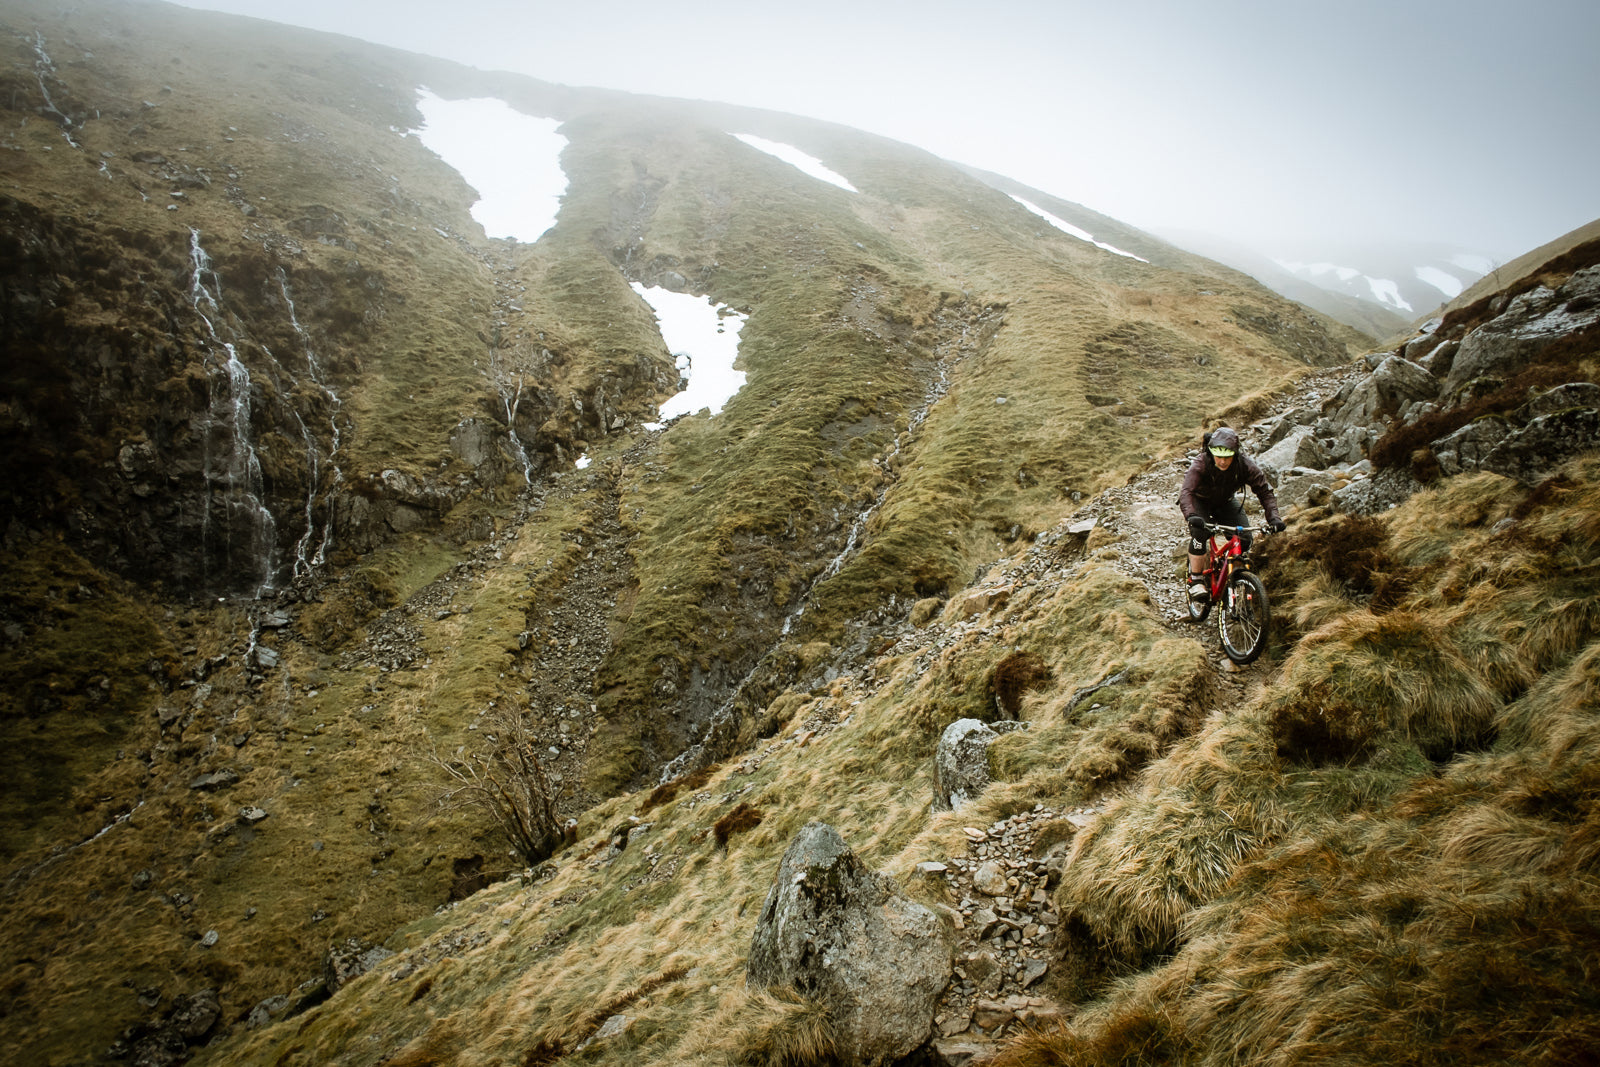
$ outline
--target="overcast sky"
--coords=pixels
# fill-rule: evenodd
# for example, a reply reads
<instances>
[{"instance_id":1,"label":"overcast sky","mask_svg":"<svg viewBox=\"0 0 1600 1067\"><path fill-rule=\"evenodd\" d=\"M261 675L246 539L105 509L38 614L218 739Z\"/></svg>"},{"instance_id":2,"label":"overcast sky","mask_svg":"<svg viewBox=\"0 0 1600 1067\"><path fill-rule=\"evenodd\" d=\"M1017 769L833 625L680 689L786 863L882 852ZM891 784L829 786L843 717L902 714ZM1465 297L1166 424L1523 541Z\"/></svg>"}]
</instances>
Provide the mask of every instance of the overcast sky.
<instances>
[{"instance_id":1,"label":"overcast sky","mask_svg":"<svg viewBox=\"0 0 1600 1067\"><path fill-rule=\"evenodd\" d=\"M950 159L1004 174L1142 228L1205 230L1274 251L1298 242L1438 241L1507 260L1600 216L1600 3L1595 0L1328 0L988 0L699 0L649 3L632 0L191 0L190 5L336 32L489 69L516 70L548 81L764 107L834 121L905 141Z\"/></svg>"}]
</instances>

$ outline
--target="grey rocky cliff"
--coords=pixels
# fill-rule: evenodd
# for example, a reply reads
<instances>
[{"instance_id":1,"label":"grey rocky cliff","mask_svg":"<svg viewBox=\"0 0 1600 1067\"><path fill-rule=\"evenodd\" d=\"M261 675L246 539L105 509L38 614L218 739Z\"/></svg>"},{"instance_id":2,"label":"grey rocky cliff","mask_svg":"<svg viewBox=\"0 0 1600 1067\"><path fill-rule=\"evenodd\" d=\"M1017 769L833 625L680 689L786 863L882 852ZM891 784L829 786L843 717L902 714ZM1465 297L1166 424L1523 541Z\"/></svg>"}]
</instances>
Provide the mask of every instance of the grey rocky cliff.
<instances>
[{"instance_id":1,"label":"grey rocky cliff","mask_svg":"<svg viewBox=\"0 0 1600 1067\"><path fill-rule=\"evenodd\" d=\"M849 1063L884 1064L902 1057L924 1043L931 1035L935 1006L952 973L953 945L935 913L909 899L892 879L866 868L829 824L812 821L801 830L787 848L753 935L747 968L747 983L755 988L789 987L825 1005L832 1018L839 1055Z\"/></svg>"},{"instance_id":2,"label":"grey rocky cliff","mask_svg":"<svg viewBox=\"0 0 1600 1067\"><path fill-rule=\"evenodd\" d=\"M1534 365L1546 381L1567 366L1575 377L1583 371L1559 346L1583 345L1600 327L1600 265L1576 271L1555 289L1539 286L1513 297L1497 297L1482 320L1470 325L1435 319L1392 351L1365 356L1365 372L1350 377L1332 398L1293 409L1250 426L1244 436L1286 507L1330 505L1334 510L1367 515L1392 507L1422 487L1423 480L1484 469L1533 486L1575 455L1600 446L1600 385L1576 379L1491 410L1468 406ZM1379 470L1368 459L1386 436L1402 430L1416 438L1415 456L1381 459ZM1408 457L1419 464L1414 471L1403 465Z\"/></svg>"},{"instance_id":3,"label":"grey rocky cliff","mask_svg":"<svg viewBox=\"0 0 1600 1067\"><path fill-rule=\"evenodd\" d=\"M1600 266L1593 266L1575 273L1555 291L1541 286L1511 299L1500 315L1464 335L1444 382L1444 395L1453 397L1474 380L1490 375L1502 375L1560 338L1600 324Z\"/></svg>"}]
</instances>

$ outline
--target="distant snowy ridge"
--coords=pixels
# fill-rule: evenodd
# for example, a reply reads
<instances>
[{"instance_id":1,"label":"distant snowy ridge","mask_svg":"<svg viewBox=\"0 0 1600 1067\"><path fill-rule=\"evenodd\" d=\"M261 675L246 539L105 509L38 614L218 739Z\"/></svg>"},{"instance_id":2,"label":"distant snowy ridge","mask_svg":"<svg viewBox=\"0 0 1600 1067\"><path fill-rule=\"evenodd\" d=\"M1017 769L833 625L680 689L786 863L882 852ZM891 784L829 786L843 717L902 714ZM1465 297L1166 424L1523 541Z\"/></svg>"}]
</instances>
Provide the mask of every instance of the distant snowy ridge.
<instances>
[{"instance_id":1,"label":"distant snowy ridge","mask_svg":"<svg viewBox=\"0 0 1600 1067\"><path fill-rule=\"evenodd\" d=\"M1444 300L1454 299L1496 266L1490 256L1432 246L1401 246L1393 248L1349 249L1339 255L1343 263L1326 260L1314 261L1289 257L1274 258L1275 264L1297 277L1331 291L1374 302L1409 315L1423 314ZM1352 260L1365 266L1348 265Z\"/></svg>"},{"instance_id":2,"label":"distant snowy ridge","mask_svg":"<svg viewBox=\"0 0 1600 1067\"><path fill-rule=\"evenodd\" d=\"M790 145L761 138L754 135L741 133L732 135L747 145L774 157L795 167L810 176L829 183L853 193L859 192L848 180L826 166L818 159Z\"/></svg>"},{"instance_id":3,"label":"distant snowy ridge","mask_svg":"<svg viewBox=\"0 0 1600 1067\"><path fill-rule=\"evenodd\" d=\"M1088 232L1066 221L1025 199L1014 194L1007 194L1012 199L1036 215L1042 218L1061 231L1109 252L1143 262L1149 262L1146 259L1096 239Z\"/></svg>"},{"instance_id":4,"label":"distant snowy ridge","mask_svg":"<svg viewBox=\"0 0 1600 1067\"><path fill-rule=\"evenodd\" d=\"M1368 294L1359 294L1387 306L1409 312L1415 311L1411 304L1401 296L1398 284L1393 279L1372 277L1355 268L1326 262L1312 263L1278 260L1277 264L1293 274L1329 288L1345 288L1329 286L1324 278L1331 273L1340 283L1348 283L1359 278L1368 290Z\"/></svg>"},{"instance_id":5,"label":"distant snowy ridge","mask_svg":"<svg viewBox=\"0 0 1600 1067\"><path fill-rule=\"evenodd\" d=\"M1448 298L1453 298L1461 293L1465 288L1467 283L1447 272L1436 267L1428 266L1421 266L1416 268L1416 277L1437 289Z\"/></svg>"}]
</instances>

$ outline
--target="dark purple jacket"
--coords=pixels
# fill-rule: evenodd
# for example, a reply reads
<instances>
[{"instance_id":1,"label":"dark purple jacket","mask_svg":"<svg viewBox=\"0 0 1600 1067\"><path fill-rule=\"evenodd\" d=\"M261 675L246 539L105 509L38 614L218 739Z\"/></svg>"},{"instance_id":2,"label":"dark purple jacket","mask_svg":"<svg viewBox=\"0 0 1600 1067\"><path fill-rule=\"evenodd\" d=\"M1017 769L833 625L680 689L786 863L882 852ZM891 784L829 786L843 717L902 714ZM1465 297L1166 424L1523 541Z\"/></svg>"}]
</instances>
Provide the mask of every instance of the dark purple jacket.
<instances>
[{"instance_id":1,"label":"dark purple jacket","mask_svg":"<svg viewBox=\"0 0 1600 1067\"><path fill-rule=\"evenodd\" d=\"M1202 503L1206 512L1213 512L1217 506L1226 502L1247 484L1260 499L1268 524L1279 520L1279 514L1276 498L1264 475L1254 461L1239 453L1226 471L1217 468L1209 451L1203 449L1185 475L1177 501L1186 519L1202 513Z\"/></svg>"}]
</instances>

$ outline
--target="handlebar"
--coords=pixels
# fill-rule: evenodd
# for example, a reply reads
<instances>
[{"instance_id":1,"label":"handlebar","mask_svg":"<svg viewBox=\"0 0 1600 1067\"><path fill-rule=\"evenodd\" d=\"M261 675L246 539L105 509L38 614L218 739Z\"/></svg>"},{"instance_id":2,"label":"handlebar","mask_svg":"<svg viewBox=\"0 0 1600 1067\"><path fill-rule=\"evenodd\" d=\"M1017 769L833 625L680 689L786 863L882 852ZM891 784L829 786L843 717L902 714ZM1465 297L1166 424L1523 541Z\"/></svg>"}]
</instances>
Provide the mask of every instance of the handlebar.
<instances>
[{"instance_id":1,"label":"handlebar","mask_svg":"<svg viewBox=\"0 0 1600 1067\"><path fill-rule=\"evenodd\" d=\"M1270 526L1266 525L1252 526L1248 525L1242 526L1228 525L1213 523L1206 523L1205 528L1213 534L1252 533L1259 533L1267 536L1274 532Z\"/></svg>"}]
</instances>

